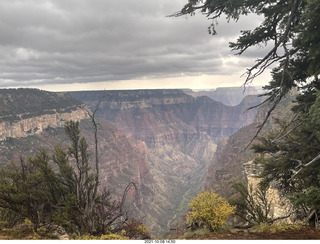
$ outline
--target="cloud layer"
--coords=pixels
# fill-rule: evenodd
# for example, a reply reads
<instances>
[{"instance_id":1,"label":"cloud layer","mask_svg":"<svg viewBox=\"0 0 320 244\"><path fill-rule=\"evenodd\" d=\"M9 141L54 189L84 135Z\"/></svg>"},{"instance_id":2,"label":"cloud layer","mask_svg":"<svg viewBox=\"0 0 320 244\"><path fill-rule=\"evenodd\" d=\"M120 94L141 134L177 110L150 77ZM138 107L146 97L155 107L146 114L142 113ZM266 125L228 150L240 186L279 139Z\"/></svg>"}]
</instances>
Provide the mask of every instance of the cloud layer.
<instances>
[{"instance_id":1,"label":"cloud layer","mask_svg":"<svg viewBox=\"0 0 320 244\"><path fill-rule=\"evenodd\" d=\"M260 22L255 16L243 18L236 24L229 24L223 19L218 23L218 36L210 36L206 30L210 23L201 13L193 17L171 18L165 17L182 8L187 0L124 0L120 1L88 0L9 0L0 2L0 87L25 86L39 86L49 84L62 84L85 83L105 81L130 80L174 77L184 75L190 76L207 75L227 75L239 72L252 64L254 56L259 56L254 52L240 58L235 58L228 47L228 41L235 41L241 30L252 28Z\"/></svg>"}]
</instances>

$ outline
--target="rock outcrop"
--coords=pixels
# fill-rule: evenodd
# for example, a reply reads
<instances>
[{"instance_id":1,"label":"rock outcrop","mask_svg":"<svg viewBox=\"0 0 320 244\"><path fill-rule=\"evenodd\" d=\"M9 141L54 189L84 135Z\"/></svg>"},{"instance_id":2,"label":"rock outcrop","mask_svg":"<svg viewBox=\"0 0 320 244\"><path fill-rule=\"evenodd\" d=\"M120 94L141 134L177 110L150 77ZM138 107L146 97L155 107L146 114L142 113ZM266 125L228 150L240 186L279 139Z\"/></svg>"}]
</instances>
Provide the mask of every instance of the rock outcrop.
<instances>
[{"instance_id":1,"label":"rock outcrop","mask_svg":"<svg viewBox=\"0 0 320 244\"><path fill-rule=\"evenodd\" d=\"M0 141L4 140L9 137L12 138L17 138L26 137L30 135L38 134L42 132L47 128L50 127L54 128L59 127L63 127L64 123L69 120L79 121L83 119L88 118L88 115L83 108L74 108L74 110L69 112L60 113L55 110L51 110L50 113L45 114L34 117L18 120L14 122L6 121L0 122ZM23 117L23 115L16 115L19 117Z\"/></svg>"},{"instance_id":2,"label":"rock outcrop","mask_svg":"<svg viewBox=\"0 0 320 244\"><path fill-rule=\"evenodd\" d=\"M0 141L4 140L7 138L19 138L41 133L45 129L49 127L55 128L63 126L65 121L70 120L79 121L83 119L88 118L88 114L84 111L84 106L66 93L55 93L37 90L38 89L5 89L0 91Z\"/></svg>"},{"instance_id":3,"label":"rock outcrop","mask_svg":"<svg viewBox=\"0 0 320 244\"><path fill-rule=\"evenodd\" d=\"M270 205L270 211L268 215L270 219L278 220L284 223L292 224L295 218L295 215L293 215L294 208L289 199L282 195L277 187L274 181L267 190L266 195L267 200ZM258 176L262 169L259 165L254 164L252 160L243 165L244 167L244 173L246 177L248 187L252 185L253 192L255 192L261 180Z\"/></svg>"}]
</instances>

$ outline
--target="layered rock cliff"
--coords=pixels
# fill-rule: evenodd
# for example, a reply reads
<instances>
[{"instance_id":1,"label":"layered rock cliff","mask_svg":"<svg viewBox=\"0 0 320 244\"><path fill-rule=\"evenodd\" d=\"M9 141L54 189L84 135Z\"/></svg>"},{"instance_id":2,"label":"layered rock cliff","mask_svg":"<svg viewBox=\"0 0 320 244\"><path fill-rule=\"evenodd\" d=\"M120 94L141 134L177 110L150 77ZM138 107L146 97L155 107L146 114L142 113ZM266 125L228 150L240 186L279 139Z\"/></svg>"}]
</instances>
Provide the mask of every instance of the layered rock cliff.
<instances>
[{"instance_id":1,"label":"layered rock cliff","mask_svg":"<svg viewBox=\"0 0 320 244\"><path fill-rule=\"evenodd\" d=\"M64 121L71 119L80 121L81 131L86 138L89 145L93 145L93 135L92 126L82 103L94 110L100 100L100 105L97 113L99 117L99 143L101 175L102 186L106 186L111 191L115 197L121 197L123 191L130 182L134 182L138 188L138 192L131 192L128 201L128 209L133 216L142 218L150 231L155 235L164 234L174 225L176 220L185 213L190 196L195 196L203 189L209 166L212 165L218 142L254 121L255 110L247 111L246 109L259 103L260 99L255 96L248 96L238 105L234 107L224 105L207 97L193 97L180 90L151 90L76 92L70 94L82 102L77 101L65 93L53 93L32 89L10 89L0 91L1 104L0 157L2 163L18 157L22 154L27 156L35 153L41 148L46 148L49 152L57 142L67 146L67 141L63 131Z\"/></svg>"},{"instance_id":2,"label":"layered rock cliff","mask_svg":"<svg viewBox=\"0 0 320 244\"><path fill-rule=\"evenodd\" d=\"M37 90L38 89L5 89L0 91L0 141L4 140L9 137L12 138L19 138L41 133L45 129L49 127L55 128L63 126L64 122L68 120L72 120L79 121L83 119L88 118L88 114L84 111L84 106L66 93L55 93Z\"/></svg>"},{"instance_id":3,"label":"layered rock cliff","mask_svg":"<svg viewBox=\"0 0 320 244\"><path fill-rule=\"evenodd\" d=\"M60 143L66 149L68 145L68 139L65 134L63 129L64 123L68 120L73 120L80 121L80 126L81 134L87 139L91 156L94 152L94 135L92 123L89 118L88 114L83 104L74 99L70 95L63 93L53 93L32 89L10 89L8 90L0 90L1 108L0 153L0 165L12 160L19 162L21 156L26 158L35 154L41 149L45 149L50 153L56 144ZM150 208L147 196L152 195L150 187L154 181L147 165L147 148L143 142L138 142L133 139L129 139L112 123L107 120L97 120L99 127L99 137L98 135L100 158L100 188L105 187L111 192L114 199L121 199L124 190L129 183L133 182L136 184L138 191L130 191L126 201L127 209L131 217L144 218L146 214L144 210ZM152 216L148 216L148 221L152 223L156 223Z\"/></svg>"},{"instance_id":4,"label":"layered rock cliff","mask_svg":"<svg viewBox=\"0 0 320 244\"><path fill-rule=\"evenodd\" d=\"M153 178L153 182L149 185L151 190L150 195L143 196L149 201L150 209L145 209L151 219L147 225L156 233L163 233L171 228L177 219L185 213L190 196L195 196L202 190L206 176L208 166L213 160L217 142L235 132L253 121L255 114L255 110L247 111L246 109L259 103L259 99L255 96L247 97L242 103L235 107L228 106L207 97L193 97L180 90L135 90L131 91L107 91L73 92L71 94L92 109L95 109L100 100L100 104L97 115L115 123L118 128L125 133L127 137L143 142L147 147L147 163L150 174ZM146 220L150 220L147 215Z\"/></svg>"},{"instance_id":5,"label":"layered rock cliff","mask_svg":"<svg viewBox=\"0 0 320 244\"><path fill-rule=\"evenodd\" d=\"M102 117L115 123L122 131L138 140L142 140L150 143L160 141L176 140L178 138L184 138L190 134L205 132L217 142L221 138L230 136L241 128L253 122L256 113L255 109L247 111L248 108L256 105L262 100L256 96L247 96L238 106L227 106L205 96L195 98L186 94L181 90L134 90L130 91L104 91L72 92L70 93L73 97L86 104L89 108L94 109L101 99L100 107L98 114Z\"/></svg>"}]
</instances>

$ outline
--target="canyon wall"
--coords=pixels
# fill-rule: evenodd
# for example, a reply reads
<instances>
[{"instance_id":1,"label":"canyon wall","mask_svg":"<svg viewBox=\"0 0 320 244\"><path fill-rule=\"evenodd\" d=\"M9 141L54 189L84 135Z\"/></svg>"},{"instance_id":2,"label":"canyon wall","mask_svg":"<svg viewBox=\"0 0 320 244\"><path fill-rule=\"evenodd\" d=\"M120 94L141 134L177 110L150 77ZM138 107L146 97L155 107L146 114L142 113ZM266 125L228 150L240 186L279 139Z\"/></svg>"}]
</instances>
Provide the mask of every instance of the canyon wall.
<instances>
[{"instance_id":1,"label":"canyon wall","mask_svg":"<svg viewBox=\"0 0 320 244\"><path fill-rule=\"evenodd\" d=\"M195 133L206 132L216 143L221 139L229 136L236 132L241 128L253 122L256 113L256 109L248 110L247 109L258 104L262 99L256 96L247 96L238 106L227 106L208 97L204 96L194 98L180 90L171 89L173 90L142 90L120 91L101 91L73 92L69 93L75 98L87 105L89 108L94 109L100 100L99 110L97 114L102 117L113 122L123 131L129 136L133 136L135 139L145 141L149 143L160 141L176 140L178 138L184 138Z\"/></svg>"},{"instance_id":2,"label":"canyon wall","mask_svg":"<svg viewBox=\"0 0 320 244\"><path fill-rule=\"evenodd\" d=\"M94 110L99 102L99 109L96 114L104 119L112 121L127 137L144 143L147 148L147 166L153 179L149 186L151 190L144 198L149 202L150 209L146 208L148 225L154 233L164 233L174 226L176 222L187 211L187 204L190 200L190 196L195 196L202 190L206 178L208 165L212 164L217 145L220 140L229 136L253 121L255 116L256 110L247 111L248 108L259 103L260 99L255 96L248 96L238 105L234 107L228 106L204 96L195 98L179 90L134 90L130 91L104 91L70 92L72 96L85 104Z\"/></svg>"},{"instance_id":3,"label":"canyon wall","mask_svg":"<svg viewBox=\"0 0 320 244\"><path fill-rule=\"evenodd\" d=\"M37 152L41 147L49 151L59 142L66 148L68 144L63 128L64 122L71 119L80 121L81 134L86 138L90 147L90 154L93 155L94 148L93 128L85 108L95 110L100 101L99 108L96 115L99 116L99 144L101 175L101 187L106 187L112 193L115 198L120 198L125 188L131 181L137 185L137 192L131 191L127 203L127 209L132 216L143 219L149 230L156 237L168 232L185 213L191 196L196 196L203 188L206 182L210 178L211 166L216 167L214 159L218 145L228 137L254 121L256 110L247 111L247 108L258 104L261 100L255 96L248 96L237 106L227 106L210 98L204 96L196 97L190 96L180 90L151 90L74 92L70 93L73 97L65 93L54 93L33 89L9 89L0 91L0 162L4 163L9 160L18 159L21 155L30 156ZM219 177L226 177L222 170Z\"/></svg>"},{"instance_id":4,"label":"canyon wall","mask_svg":"<svg viewBox=\"0 0 320 244\"><path fill-rule=\"evenodd\" d=\"M37 134L41 133L44 130L49 127L55 128L58 127L63 127L64 123L69 120L79 121L83 119L88 118L88 115L83 108L77 108L75 107L73 111L67 112L58 112L55 110L47 111L51 113L48 113L30 118L22 119L24 114L15 115L22 120L17 120L13 122L7 121L0 122L0 141L4 140L9 137L13 138L17 138L26 137L30 135Z\"/></svg>"},{"instance_id":5,"label":"canyon wall","mask_svg":"<svg viewBox=\"0 0 320 244\"><path fill-rule=\"evenodd\" d=\"M65 121L70 120L80 121L81 120L89 117L83 105L66 93L55 93L37 90L38 89L4 89L0 91L0 141L4 140L7 138L19 138L41 133L45 129L49 127L55 128L63 126Z\"/></svg>"},{"instance_id":6,"label":"canyon wall","mask_svg":"<svg viewBox=\"0 0 320 244\"><path fill-rule=\"evenodd\" d=\"M211 164L208 165L208 171L205 183L205 188L212 188L223 197L229 198L238 193L231 187L231 182L236 181L241 181L249 186L250 184L255 189L260 181L258 176L262 169L261 167L252 163L256 155L249 144L256 134L259 127L264 120L270 108L270 104L266 103L260 107L255 117L254 122L244 127L229 137L219 142L214 159ZM288 199L282 196L278 189L275 182L272 182L267 192L267 198L271 205L271 212L269 217L275 218L280 218L289 215L293 209L293 207ZM263 136L270 131L277 128L276 118L291 120L293 115L290 111L293 104L292 102L295 98L296 92L292 92L289 96L285 98L280 102L267 121L259 135ZM287 219L283 219L282 221L290 223L295 219L296 215L292 215ZM254 140L251 144L259 143L259 140Z\"/></svg>"}]
</instances>

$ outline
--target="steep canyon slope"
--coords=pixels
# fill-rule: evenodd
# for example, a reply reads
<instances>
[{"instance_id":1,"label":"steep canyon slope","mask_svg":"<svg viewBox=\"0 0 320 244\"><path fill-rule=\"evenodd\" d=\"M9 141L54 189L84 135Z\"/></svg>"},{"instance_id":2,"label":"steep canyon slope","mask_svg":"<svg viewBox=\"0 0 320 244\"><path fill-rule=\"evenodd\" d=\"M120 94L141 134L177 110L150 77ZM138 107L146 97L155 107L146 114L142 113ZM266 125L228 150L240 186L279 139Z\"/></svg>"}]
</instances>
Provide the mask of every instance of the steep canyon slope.
<instances>
[{"instance_id":1,"label":"steep canyon slope","mask_svg":"<svg viewBox=\"0 0 320 244\"><path fill-rule=\"evenodd\" d=\"M72 92L71 95L85 104L91 109L95 109L100 100L100 105L97 115L104 119L112 121L126 136L135 140L144 142L148 149L147 158L147 163L154 181L151 187L153 196L148 200L151 206L158 206L150 213L159 221L154 227L160 226L161 231L168 231L178 217L185 213L190 196L194 196L203 188L208 166L214 158L217 143L223 138L230 136L244 126L253 122L256 111L246 109L259 103L260 99L255 96L248 96L237 106L228 106L204 96L195 98L179 90L134 90L132 91L100 91Z\"/></svg>"},{"instance_id":2,"label":"steep canyon slope","mask_svg":"<svg viewBox=\"0 0 320 244\"><path fill-rule=\"evenodd\" d=\"M89 145L90 155L94 156L94 136L93 127L88 115L88 109L81 103L65 93L55 93L31 89L6 89L0 91L1 109L0 126L0 164L4 164L9 161L19 162L20 158L26 158L33 155L43 149L51 152L55 145L59 143L66 149L69 144L63 129L64 123L69 120L80 121L81 134L85 137ZM120 199L127 185L131 182L135 183L139 191L129 191L129 196L127 199L127 209L131 215L137 218L141 217L145 217L145 209L148 209L149 204L144 196L151 195L149 187L152 181L152 177L149 172L147 165L147 149L143 142L138 142L133 139L128 139L114 124L109 121L98 119L99 127L99 137L98 135L100 158L100 175L101 187L105 187L111 192L114 199ZM148 220L152 223L157 222L149 215Z\"/></svg>"},{"instance_id":3,"label":"steep canyon slope","mask_svg":"<svg viewBox=\"0 0 320 244\"><path fill-rule=\"evenodd\" d=\"M226 106L207 97L193 97L180 90L149 90L76 92L70 93L73 97L65 93L53 93L32 89L8 89L0 91L1 106L0 115L0 164L12 159L19 160L20 155L28 156L38 152L41 147L49 151L58 143L67 146L67 139L64 134L63 128L64 122L70 119L80 121L81 132L91 146L91 155L93 155L93 128L85 108L96 109L97 103L101 100L98 112L100 165L101 169L101 186L105 186L112 192L114 196L120 198L126 186L131 182L137 183L138 192L131 191L127 202L129 214L138 218L142 218L150 231L156 236L167 232L186 211L189 196L194 196L203 188L206 178L209 165L212 165L218 142L236 132L241 128L253 122L256 111L246 111L247 108L257 104L261 100L254 96L248 96L237 106Z\"/></svg>"},{"instance_id":4,"label":"steep canyon slope","mask_svg":"<svg viewBox=\"0 0 320 244\"><path fill-rule=\"evenodd\" d=\"M252 171L247 167L253 167L253 164L246 164L252 161L256 156L249 144L256 134L259 127L266 117L271 105L266 103L260 106L253 122L242 128L225 140L221 140L217 147L217 151L214 158L213 163L208 166L208 171L205 183L205 188L213 188L221 195L225 197L231 197L235 192L232 188L230 183L231 181L246 180L247 176L246 171ZM289 121L292 119L293 115L290 109L293 105L292 101L294 101L296 95L296 91L293 91L280 102L267 121L259 135L264 135L270 131L275 129L277 126L276 122L278 118ZM259 140L254 140L251 144L259 143Z\"/></svg>"}]
</instances>

